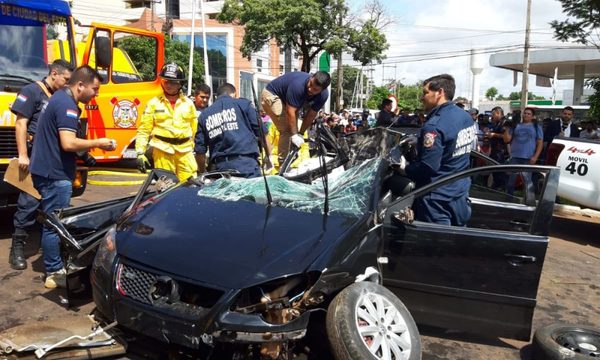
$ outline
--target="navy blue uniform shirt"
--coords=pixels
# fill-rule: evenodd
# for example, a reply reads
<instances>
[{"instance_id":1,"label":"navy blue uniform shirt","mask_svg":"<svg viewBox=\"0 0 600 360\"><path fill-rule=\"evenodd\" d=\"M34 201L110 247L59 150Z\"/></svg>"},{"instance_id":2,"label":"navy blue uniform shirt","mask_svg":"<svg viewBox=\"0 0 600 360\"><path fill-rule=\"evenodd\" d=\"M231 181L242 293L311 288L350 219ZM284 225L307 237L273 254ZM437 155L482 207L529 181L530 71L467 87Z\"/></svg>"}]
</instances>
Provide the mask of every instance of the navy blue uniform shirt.
<instances>
[{"instance_id":1,"label":"navy blue uniform shirt","mask_svg":"<svg viewBox=\"0 0 600 360\"><path fill-rule=\"evenodd\" d=\"M21 115L29 119L27 126L27 132L33 136L36 132L38 120L41 112L48 102L48 97L45 91L36 83L31 83L21 89L12 105L10 110L16 115ZM47 91L51 93L50 89Z\"/></svg>"},{"instance_id":2,"label":"navy blue uniform shirt","mask_svg":"<svg viewBox=\"0 0 600 360\"><path fill-rule=\"evenodd\" d=\"M377 120L375 126L388 127L394 122L392 113L387 111L388 110L381 110L377 116Z\"/></svg>"},{"instance_id":3,"label":"navy blue uniform shirt","mask_svg":"<svg viewBox=\"0 0 600 360\"><path fill-rule=\"evenodd\" d=\"M64 151L61 145L60 140L59 131L71 131L76 134L78 130L78 122L80 111L75 100L66 89L60 89L50 99L46 107L42 112L39 119L31 158L30 173L46 178L57 180L72 180L75 178L76 166L76 153Z\"/></svg>"},{"instance_id":4,"label":"navy blue uniform shirt","mask_svg":"<svg viewBox=\"0 0 600 360\"><path fill-rule=\"evenodd\" d=\"M300 108L307 102L314 111L319 111L324 105L328 98L329 94L328 90L324 89L321 93L313 96L308 96L306 86L311 76L312 75L304 72L289 72L275 79L268 84L266 89L273 94L278 96L285 104L290 105L296 108Z\"/></svg>"},{"instance_id":5,"label":"navy blue uniform shirt","mask_svg":"<svg viewBox=\"0 0 600 360\"><path fill-rule=\"evenodd\" d=\"M458 172L468 168L470 163L470 151L476 148L478 126L465 111L452 103L448 102L433 109L429 114L427 120L423 126L417 145L418 157L416 161L409 164L406 169L406 174L420 187L444 177ZM430 198L438 200L451 200L466 195L470 186L470 179L466 178L443 186L432 192Z\"/></svg>"},{"instance_id":6,"label":"navy blue uniform shirt","mask_svg":"<svg viewBox=\"0 0 600 360\"><path fill-rule=\"evenodd\" d=\"M211 160L221 157L237 155L245 155L257 158L259 154L257 138L259 135L259 127L255 109L247 99L236 99L226 95L222 95L210 106L203 110L198 121L198 127L195 139L195 152L201 154L205 154L208 148Z\"/></svg>"}]
</instances>

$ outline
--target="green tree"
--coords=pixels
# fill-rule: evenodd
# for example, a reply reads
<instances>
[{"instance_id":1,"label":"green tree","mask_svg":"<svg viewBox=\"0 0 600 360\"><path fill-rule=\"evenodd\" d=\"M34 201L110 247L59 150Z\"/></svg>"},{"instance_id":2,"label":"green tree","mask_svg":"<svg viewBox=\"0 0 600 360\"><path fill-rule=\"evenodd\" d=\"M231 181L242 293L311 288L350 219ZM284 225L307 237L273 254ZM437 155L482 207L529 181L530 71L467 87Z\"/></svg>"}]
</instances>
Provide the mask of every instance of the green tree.
<instances>
[{"instance_id":1,"label":"green tree","mask_svg":"<svg viewBox=\"0 0 600 360\"><path fill-rule=\"evenodd\" d=\"M390 93L391 94L386 86L377 86L372 89L372 91L370 97L367 102L367 107L371 109L379 109L381 104L382 100L389 97Z\"/></svg>"},{"instance_id":2,"label":"green tree","mask_svg":"<svg viewBox=\"0 0 600 360\"><path fill-rule=\"evenodd\" d=\"M340 18L338 24L341 28L344 22L351 24L355 24L354 27L350 26L349 32L342 32L340 36L336 36L337 42L328 46L328 50L334 54L338 64L337 75L341 81L336 94L336 99L341 99L342 89L347 86L344 82L342 58L344 52L348 51L348 48L352 49L352 53L353 59L364 66L374 61L379 62L384 59L384 52L389 46L385 36L382 31L391 21L387 16L388 12L379 0L370 0L362 10L362 14L368 14L368 18L363 21L361 16L354 20L351 15L344 19ZM336 109L340 109L341 105L339 102L335 102ZM345 34L349 35L346 37L343 36Z\"/></svg>"},{"instance_id":3,"label":"green tree","mask_svg":"<svg viewBox=\"0 0 600 360\"><path fill-rule=\"evenodd\" d=\"M351 104L353 95L357 80L361 80L359 78L360 69L346 65L344 65L343 68L343 107L349 108ZM338 103L337 94L337 90L339 85L337 72L332 75L332 103ZM367 85L368 78L363 73L363 84ZM341 109L337 109L338 111Z\"/></svg>"},{"instance_id":4,"label":"green tree","mask_svg":"<svg viewBox=\"0 0 600 360\"><path fill-rule=\"evenodd\" d=\"M563 12L567 17L565 20L554 20L550 24L554 30L554 37L558 40L565 42L572 41L586 45L593 45L600 50L600 37L597 32L600 28L600 2L597 0L559 0L562 6ZM592 77L586 81L586 85L595 90L594 94L588 97L590 108L589 114L592 119L600 119L600 77Z\"/></svg>"},{"instance_id":5,"label":"green tree","mask_svg":"<svg viewBox=\"0 0 600 360\"><path fill-rule=\"evenodd\" d=\"M498 95L498 91L497 88L494 87L490 87L486 92L485 94L486 98L490 100L494 100L494 98Z\"/></svg>"},{"instance_id":6,"label":"green tree","mask_svg":"<svg viewBox=\"0 0 600 360\"><path fill-rule=\"evenodd\" d=\"M189 63L190 45L189 43L171 39L166 36L165 39L165 63L174 62L182 66L187 76L189 76ZM192 80L192 84L199 84L204 82L204 66L202 56L199 51L194 51Z\"/></svg>"},{"instance_id":7,"label":"green tree","mask_svg":"<svg viewBox=\"0 0 600 360\"><path fill-rule=\"evenodd\" d=\"M412 112L413 110L421 107L420 97L422 93L422 84L419 83L411 85L404 85L400 84L396 90L396 95L399 107L402 108L408 109Z\"/></svg>"},{"instance_id":8,"label":"green tree","mask_svg":"<svg viewBox=\"0 0 600 360\"><path fill-rule=\"evenodd\" d=\"M504 101L509 99L505 98L502 94L500 94L496 96L496 100L499 101Z\"/></svg>"},{"instance_id":9,"label":"green tree","mask_svg":"<svg viewBox=\"0 0 600 360\"><path fill-rule=\"evenodd\" d=\"M519 100L521 99L521 92L511 92L508 97L508 99L512 101Z\"/></svg>"},{"instance_id":10,"label":"green tree","mask_svg":"<svg viewBox=\"0 0 600 360\"><path fill-rule=\"evenodd\" d=\"M156 45L153 38L141 36L130 36L118 40L117 46L128 54L143 79L155 79L155 63L147 60L156 58L155 51ZM165 37L165 63L174 62L182 66L188 76L189 52L189 44L178 41ZM198 84L202 82L204 69L202 59L198 52L194 52L192 82L194 84Z\"/></svg>"},{"instance_id":11,"label":"green tree","mask_svg":"<svg viewBox=\"0 0 600 360\"><path fill-rule=\"evenodd\" d=\"M511 92L509 95L508 100L514 101L516 100L520 100L521 98L521 91L517 92ZM533 92L528 92L528 100L543 100L546 98L543 96L538 96L532 93Z\"/></svg>"},{"instance_id":12,"label":"green tree","mask_svg":"<svg viewBox=\"0 0 600 360\"><path fill-rule=\"evenodd\" d=\"M347 22L348 10L344 0L303 0L291 1L269 0L225 0L222 10L217 18L220 22L237 24L243 26L245 31L240 50L244 56L248 57L254 52L261 50L273 37L280 47L290 46L302 55L302 71L310 72L310 63L321 51L325 50L332 54L338 54L350 45L354 48L353 56L364 64L382 55L376 50L386 47L378 43L386 36L378 33L374 23L367 22L355 28L355 22ZM375 46L375 50L364 50L368 47Z\"/></svg>"}]
</instances>

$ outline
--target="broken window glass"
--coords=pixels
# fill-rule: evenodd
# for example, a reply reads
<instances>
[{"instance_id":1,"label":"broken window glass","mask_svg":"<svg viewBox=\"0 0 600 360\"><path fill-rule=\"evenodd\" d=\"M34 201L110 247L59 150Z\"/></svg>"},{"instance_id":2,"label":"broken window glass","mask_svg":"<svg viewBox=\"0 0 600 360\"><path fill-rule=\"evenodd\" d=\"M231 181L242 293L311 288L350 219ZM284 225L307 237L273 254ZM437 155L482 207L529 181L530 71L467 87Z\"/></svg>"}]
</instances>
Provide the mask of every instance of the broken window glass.
<instances>
[{"instance_id":1,"label":"broken window glass","mask_svg":"<svg viewBox=\"0 0 600 360\"><path fill-rule=\"evenodd\" d=\"M354 217L361 216L368 209L368 205L382 161L379 157L372 159L366 160L347 170L337 177L329 182L329 204L330 214L335 214ZM268 176L267 179L273 200L274 206L292 209L305 212L318 212L323 213L323 209L325 196L322 181L317 181L313 184L307 184L291 181L279 176ZM242 179L230 179L222 178L200 189L197 195L227 201L249 200L260 203L266 203L266 196L264 178Z\"/></svg>"}]
</instances>

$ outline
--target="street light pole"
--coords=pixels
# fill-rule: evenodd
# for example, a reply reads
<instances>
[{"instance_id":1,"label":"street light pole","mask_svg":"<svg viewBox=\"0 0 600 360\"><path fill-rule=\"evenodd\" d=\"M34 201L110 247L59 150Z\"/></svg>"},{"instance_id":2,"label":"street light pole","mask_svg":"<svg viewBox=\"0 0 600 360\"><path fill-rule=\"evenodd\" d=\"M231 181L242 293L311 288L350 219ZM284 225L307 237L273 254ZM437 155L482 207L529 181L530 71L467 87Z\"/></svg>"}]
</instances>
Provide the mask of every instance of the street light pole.
<instances>
[{"instance_id":1,"label":"street light pole","mask_svg":"<svg viewBox=\"0 0 600 360\"><path fill-rule=\"evenodd\" d=\"M190 96L192 92L192 88L193 62L193 56L195 48L195 31L196 9L196 0L192 0L192 19L190 49L189 59L188 72L188 84L187 95Z\"/></svg>"},{"instance_id":2,"label":"street light pole","mask_svg":"<svg viewBox=\"0 0 600 360\"><path fill-rule=\"evenodd\" d=\"M204 0L200 0L201 18L202 29L203 39L203 47L204 67L205 83L209 85L212 89L212 82L209 75L209 64L207 52L206 28L205 23L205 19ZM209 98L209 104L213 103L212 102L212 98ZM213 94L215 93L215 89L212 90Z\"/></svg>"},{"instance_id":3,"label":"street light pole","mask_svg":"<svg viewBox=\"0 0 600 360\"><path fill-rule=\"evenodd\" d=\"M528 97L528 92L529 58L529 49L530 45L529 41L530 33L531 4L532 0L527 0L527 10L526 27L525 38L524 51L523 70L523 74L521 96L521 116L524 110L527 105Z\"/></svg>"}]
</instances>

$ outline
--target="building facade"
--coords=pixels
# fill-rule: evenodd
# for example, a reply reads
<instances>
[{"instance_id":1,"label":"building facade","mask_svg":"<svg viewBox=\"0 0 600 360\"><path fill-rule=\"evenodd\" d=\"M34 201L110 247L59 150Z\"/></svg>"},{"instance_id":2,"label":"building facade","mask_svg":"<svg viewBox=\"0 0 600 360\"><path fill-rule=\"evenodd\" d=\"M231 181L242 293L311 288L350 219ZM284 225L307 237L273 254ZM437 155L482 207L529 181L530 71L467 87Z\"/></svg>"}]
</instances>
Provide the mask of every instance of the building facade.
<instances>
[{"instance_id":1,"label":"building facade","mask_svg":"<svg viewBox=\"0 0 600 360\"><path fill-rule=\"evenodd\" d=\"M260 51L252 54L250 58L243 57L239 49L244 35L244 29L240 26L219 23L216 18L223 6L224 1L205 0L203 4L205 16L206 41L208 57L209 77L207 83L214 90L224 82L232 83L238 90L240 97L252 99L252 85L259 93L270 81L284 72L285 64L284 53L273 40ZM72 10L75 18L83 25L98 22L120 25L125 25L148 30L169 32L173 39L189 43L192 41L193 0L106 0L99 2L92 0L72 0ZM203 47L202 24L200 10L201 0L197 0L193 42L195 50L203 57ZM299 70L298 57L291 54L291 71ZM82 34L88 32L83 27Z\"/></svg>"}]
</instances>

